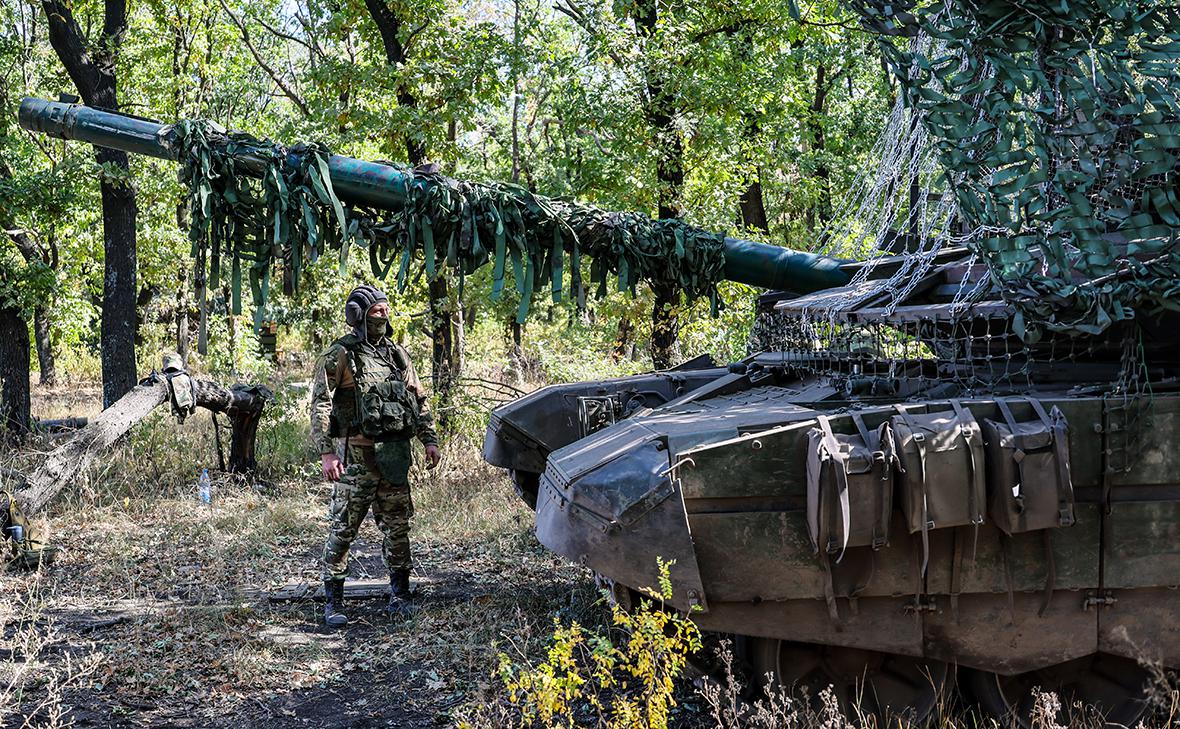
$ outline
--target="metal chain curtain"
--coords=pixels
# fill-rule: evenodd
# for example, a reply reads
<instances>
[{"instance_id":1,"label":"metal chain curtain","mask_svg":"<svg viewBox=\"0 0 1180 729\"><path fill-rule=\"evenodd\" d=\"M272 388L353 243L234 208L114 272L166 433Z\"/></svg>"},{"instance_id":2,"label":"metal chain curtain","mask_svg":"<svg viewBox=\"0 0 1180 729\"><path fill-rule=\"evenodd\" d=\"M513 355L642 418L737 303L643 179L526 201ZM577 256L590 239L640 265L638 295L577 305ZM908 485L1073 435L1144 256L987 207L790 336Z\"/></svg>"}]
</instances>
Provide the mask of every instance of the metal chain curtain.
<instances>
[{"instance_id":1,"label":"metal chain curtain","mask_svg":"<svg viewBox=\"0 0 1180 729\"><path fill-rule=\"evenodd\" d=\"M1093 335L1141 313L1180 308L1180 199L1180 9L1162 3L1107 0L1023 0L1018 2L955 0L922 4L904 0L851 0L870 26L890 36L930 36L936 44L881 41L883 51L947 171L959 213L977 233L965 242L987 263L992 278L1017 311L1015 326L1026 341L1036 341L1040 329Z\"/></svg>"},{"instance_id":2,"label":"metal chain curtain","mask_svg":"<svg viewBox=\"0 0 1180 729\"><path fill-rule=\"evenodd\" d=\"M691 300L708 296L715 312L719 304L716 287L724 270L724 234L705 231L677 220L654 220L644 214L607 212L590 205L538 195L515 185L466 182L444 177L431 168L401 169L426 184L407 184L408 198L398 211L348 207L336 196L328 170L329 151L319 144L288 148L238 132L228 133L210 122L185 120L173 127L181 164L180 179L187 186L190 216L189 231L199 275L215 283L222 280L223 259L229 258L233 312L241 313L242 262L249 264L248 276L255 307L263 308L269 295L270 273L277 260L288 264L295 287L305 260L314 260L329 250L337 253L343 271L353 244L366 251L375 277L394 275L400 291L410 283L414 257L421 256L426 276L432 281L445 265L462 277L491 262L494 300L501 296L509 270L521 299L517 319L523 323L534 293L548 286L554 301L562 300L566 274L580 306L583 302L583 256L590 258L589 277L600 297L607 292L609 278L617 280L619 290L634 290L639 281L674 284ZM264 161L260 178L257 161Z\"/></svg>"}]
</instances>

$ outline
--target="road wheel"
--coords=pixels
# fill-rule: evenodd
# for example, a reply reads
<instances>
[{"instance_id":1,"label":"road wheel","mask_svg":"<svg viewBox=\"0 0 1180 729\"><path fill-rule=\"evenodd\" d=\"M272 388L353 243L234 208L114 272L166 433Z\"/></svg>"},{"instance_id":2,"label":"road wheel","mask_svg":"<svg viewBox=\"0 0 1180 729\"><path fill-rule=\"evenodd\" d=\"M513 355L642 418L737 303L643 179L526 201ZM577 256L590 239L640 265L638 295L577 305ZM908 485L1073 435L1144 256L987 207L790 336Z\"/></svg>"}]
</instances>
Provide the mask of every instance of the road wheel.
<instances>
[{"instance_id":1,"label":"road wheel","mask_svg":"<svg viewBox=\"0 0 1180 729\"><path fill-rule=\"evenodd\" d=\"M1104 654L1094 654L1054 666L1013 676L1003 676L992 672L962 669L961 683L981 707L1002 722L1015 722L1025 729L1033 725L1034 714L1038 711L1055 711L1055 716L1045 716L1046 721L1069 726L1075 721L1088 726L1103 718L1107 727L1133 727L1147 708L1146 696L1149 674L1135 660ZM1055 708L1043 702L1037 707L1037 692L1050 692L1056 695L1059 705Z\"/></svg>"},{"instance_id":2,"label":"road wheel","mask_svg":"<svg viewBox=\"0 0 1180 729\"><path fill-rule=\"evenodd\" d=\"M895 725L899 721L916 725L928 717L946 694L948 677L951 673L947 663L859 649L759 638L750 639L749 660L760 680L769 674L770 687L783 687L799 697L805 695L818 707L820 693L830 686L845 716L854 721L859 716L880 726Z\"/></svg>"}]
</instances>

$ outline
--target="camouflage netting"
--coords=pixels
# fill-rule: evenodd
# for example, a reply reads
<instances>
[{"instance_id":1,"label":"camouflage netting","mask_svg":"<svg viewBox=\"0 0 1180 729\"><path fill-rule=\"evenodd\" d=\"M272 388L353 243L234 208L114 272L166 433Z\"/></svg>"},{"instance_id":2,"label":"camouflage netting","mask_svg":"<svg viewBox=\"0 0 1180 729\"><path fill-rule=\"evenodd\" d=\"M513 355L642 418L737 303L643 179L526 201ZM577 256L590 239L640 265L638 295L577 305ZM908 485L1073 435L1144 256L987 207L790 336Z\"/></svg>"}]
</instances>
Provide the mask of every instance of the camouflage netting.
<instances>
[{"instance_id":1,"label":"camouflage netting","mask_svg":"<svg viewBox=\"0 0 1180 729\"><path fill-rule=\"evenodd\" d=\"M183 121L174 126L173 136L190 202L190 237L199 275L221 282L223 258L229 260L234 313L241 313L242 261L249 265L248 275L255 305L261 309L268 298L271 272L277 261L289 267L293 284L297 286L304 261L335 250L343 270L353 244L367 251L373 274L383 279L393 273L400 289L405 289L415 272L414 260L420 256L424 273L433 280L445 265L461 277L491 262L494 299L501 295L509 269L521 300L517 318L523 322L534 292L548 286L555 302L563 297L566 274L580 305L583 297L583 256L590 258L589 278L600 296L606 293L608 279L616 279L620 290L633 290L639 281L672 284L689 298L707 297L718 306L717 287L724 270L724 235L705 231L676 220L654 220L643 214L606 212L589 205L537 195L517 186L459 181L440 175L432 168L398 168L410 179L404 203L396 210L352 207L338 199L328 171L329 151L318 144L287 148L240 133L227 133L209 122Z\"/></svg>"},{"instance_id":2,"label":"camouflage netting","mask_svg":"<svg viewBox=\"0 0 1180 729\"><path fill-rule=\"evenodd\" d=\"M1179 309L1180 254L1176 248L1180 234L1180 10L1159 2L1029 0L1020 2L853 0L870 25L887 34L934 39L934 43L881 41L885 55L947 171L959 214L975 233L964 241L987 264L1005 299L1016 306L1016 330L1033 342L1040 328L1086 335L1102 332L1114 323L1164 309Z\"/></svg>"}]
</instances>

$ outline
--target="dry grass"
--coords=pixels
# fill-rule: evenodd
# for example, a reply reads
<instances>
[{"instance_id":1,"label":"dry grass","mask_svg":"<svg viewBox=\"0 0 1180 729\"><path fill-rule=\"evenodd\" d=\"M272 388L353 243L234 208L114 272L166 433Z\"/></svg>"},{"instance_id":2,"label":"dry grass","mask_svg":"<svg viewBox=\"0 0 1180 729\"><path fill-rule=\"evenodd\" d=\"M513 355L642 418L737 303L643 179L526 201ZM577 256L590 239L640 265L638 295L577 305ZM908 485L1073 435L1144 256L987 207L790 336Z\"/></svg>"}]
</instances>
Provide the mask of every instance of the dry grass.
<instances>
[{"instance_id":1,"label":"dry grass","mask_svg":"<svg viewBox=\"0 0 1180 729\"><path fill-rule=\"evenodd\" d=\"M259 446L262 476L272 487L265 494L238 480L215 475L215 504L205 508L194 495L197 471L217 464L210 418L203 413L178 426L164 413L156 412L51 507L52 541L62 549L57 561L33 573L0 573L0 594L17 597L4 617L3 670L20 675L20 687L1 695L6 725L53 726L52 711L65 712L83 726L128 720L157 725L215 725L227 716L248 717L247 724L311 716L315 726L348 725L356 716L404 717L409 727L425 723L488 687L499 644L541 645L554 611L585 613L596 598L588 573L541 549L531 535L531 513L519 502L503 474L478 460L472 440L453 439L438 470L414 473L416 579L426 608L409 621L390 624L376 600L352 605L354 621L347 631L332 634L319 626L317 603L270 603L267 592L286 584L318 581L329 487L318 479L307 449L304 411L297 392L283 396L267 416ZM75 655L93 662L87 675L67 680L52 677L63 670L59 653L46 662L14 645L27 641L28 614L43 631L50 625ZM377 529L368 520L354 549L353 577L383 577ZM78 404L59 405L37 402L37 413L76 414ZM11 452L4 457L10 467L27 468L36 458ZM348 699L323 708L319 697Z\"/></svg>"}]
</instances>

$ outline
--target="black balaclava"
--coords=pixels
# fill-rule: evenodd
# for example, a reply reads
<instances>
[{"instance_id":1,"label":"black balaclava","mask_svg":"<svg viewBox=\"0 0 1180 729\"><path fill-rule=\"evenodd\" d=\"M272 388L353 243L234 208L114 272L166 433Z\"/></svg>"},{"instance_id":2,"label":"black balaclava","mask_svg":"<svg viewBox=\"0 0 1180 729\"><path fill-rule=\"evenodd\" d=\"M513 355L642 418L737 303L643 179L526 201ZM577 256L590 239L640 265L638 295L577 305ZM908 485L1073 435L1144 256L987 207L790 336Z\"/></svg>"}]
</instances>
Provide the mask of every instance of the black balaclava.
<instances>
[{"instance_id":1,"label":"black balaclava","mask_svg":"<svg viewBox=\"0 0 1180 729\"><path fill-rule=\"evenodd\" d=\"M376 304L382 302L389 302L387 297L381 290L369 285L360 285L353 289L348 296L345 308L345 316L347 324L352 328L354 333L364 341L369 341L366 323L369 310ZM385 336L390 336L393 330L386 324Z\"/></svg>"}]
</instances>

